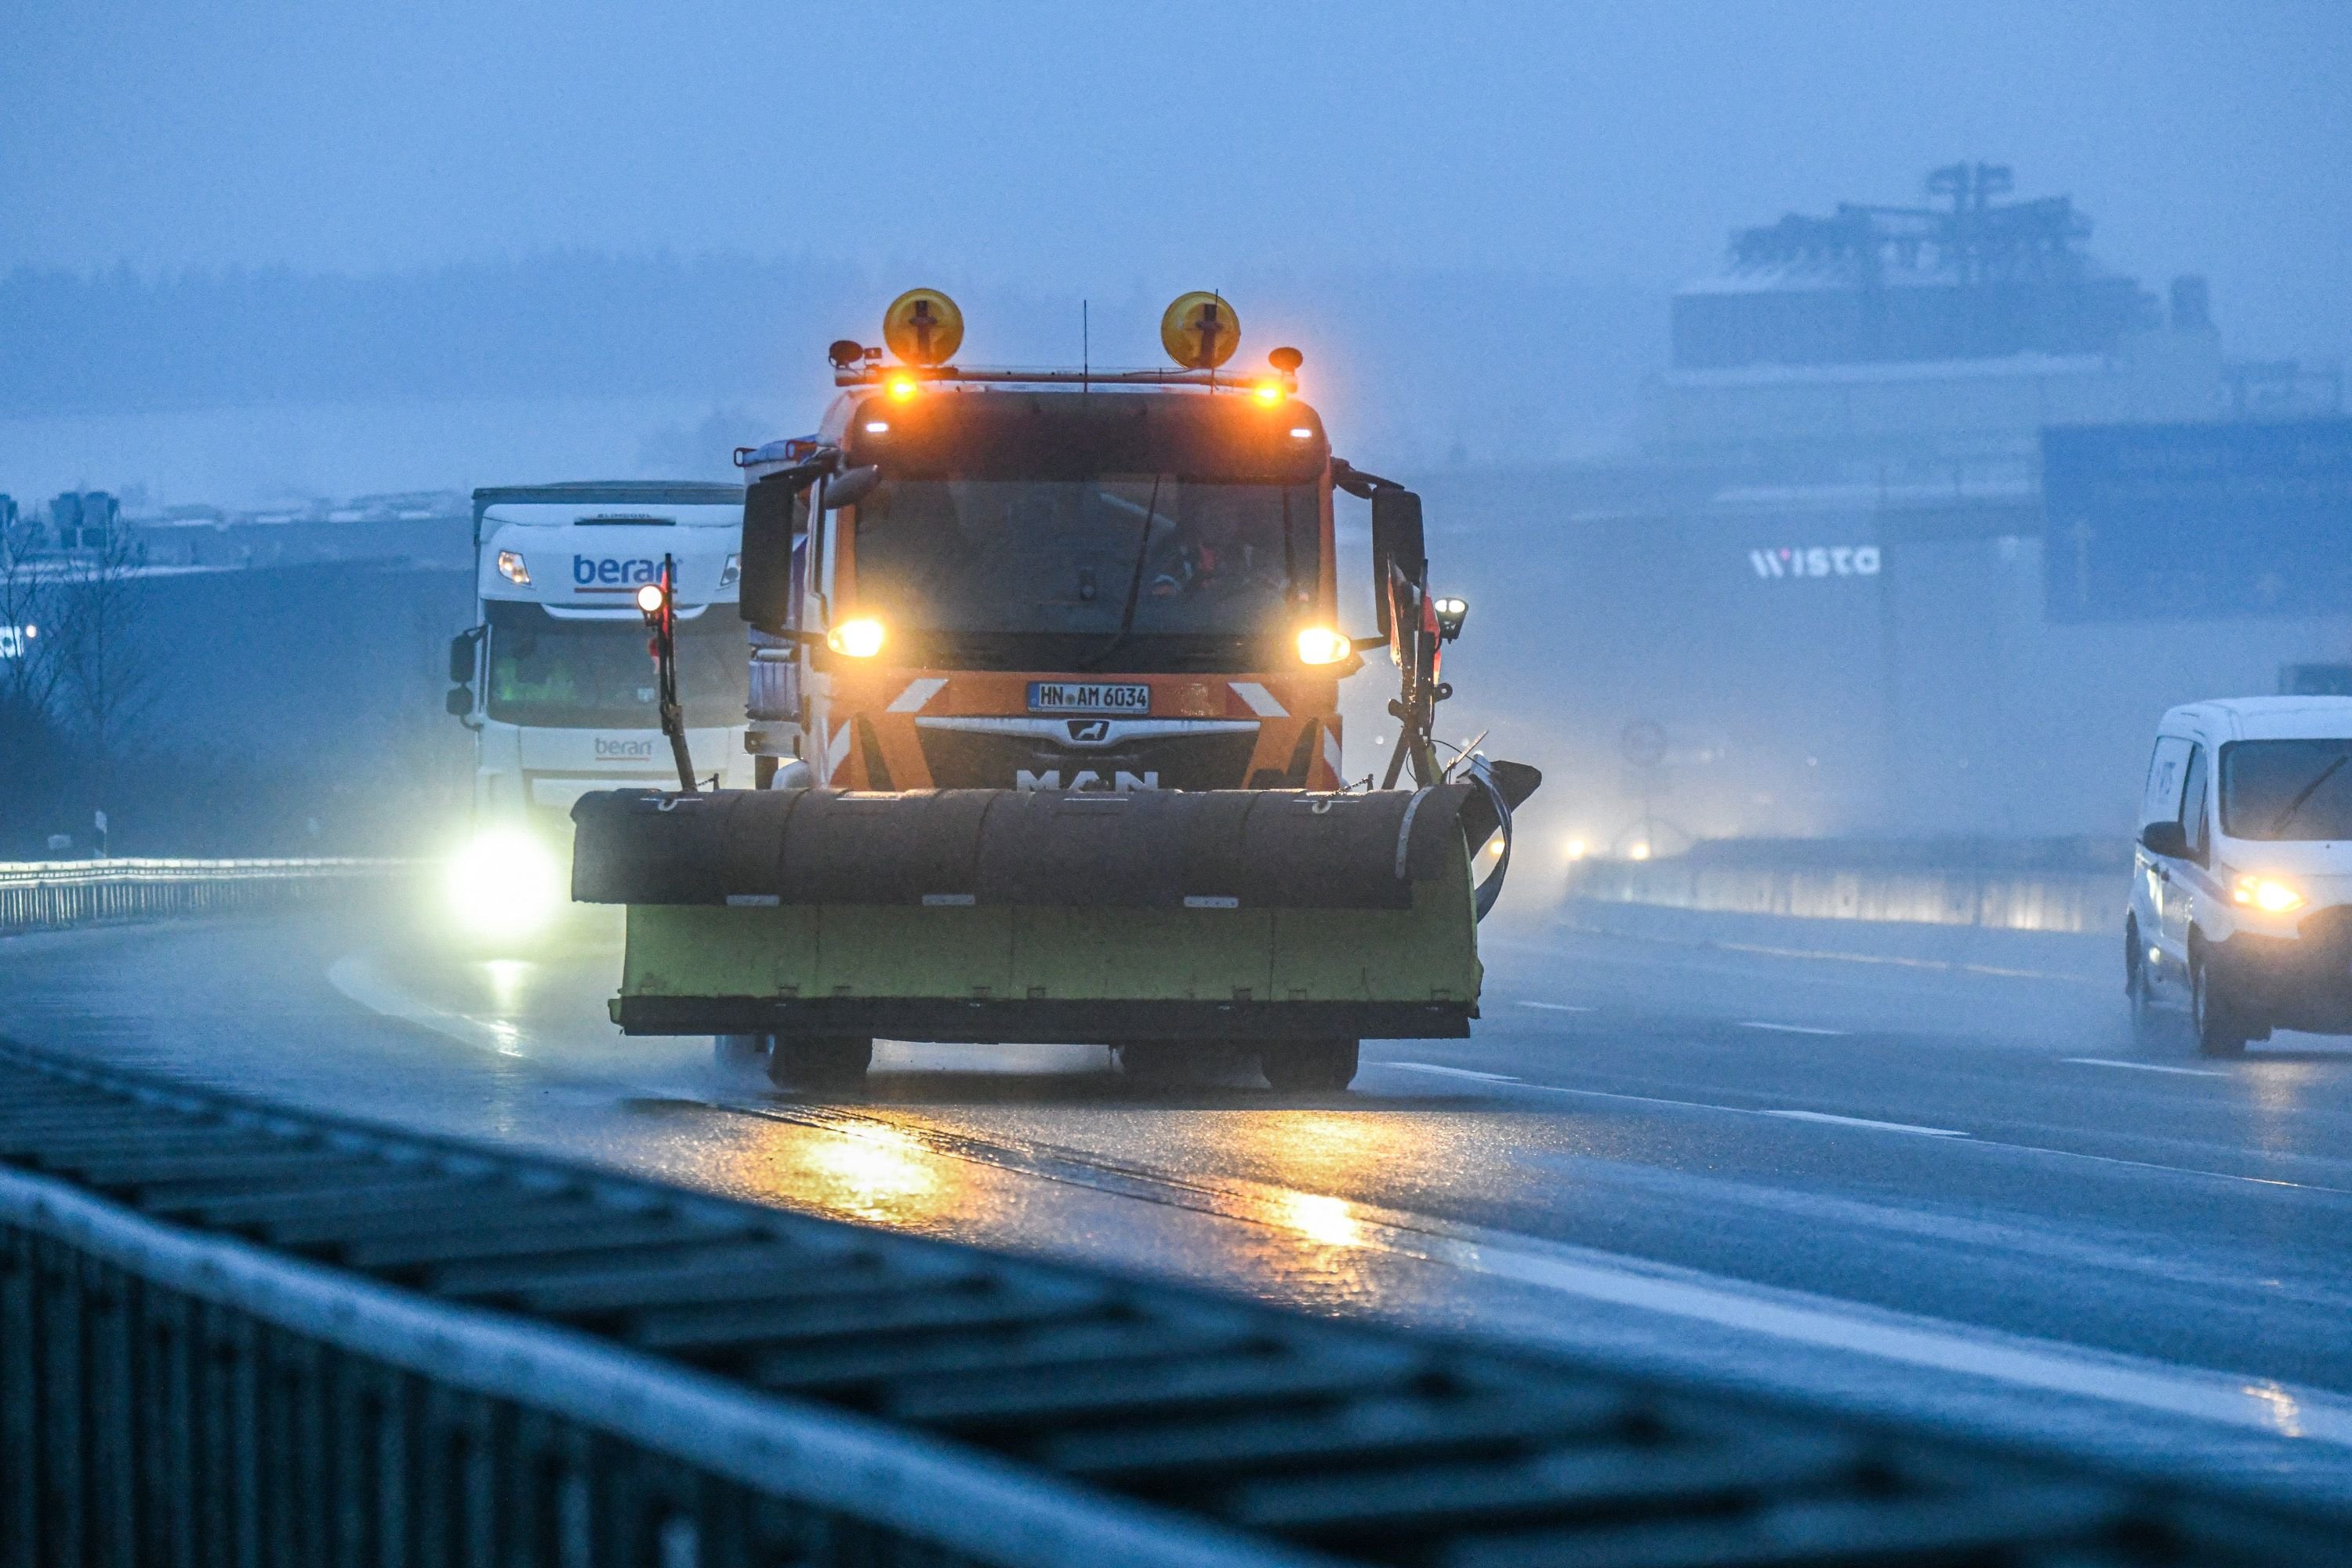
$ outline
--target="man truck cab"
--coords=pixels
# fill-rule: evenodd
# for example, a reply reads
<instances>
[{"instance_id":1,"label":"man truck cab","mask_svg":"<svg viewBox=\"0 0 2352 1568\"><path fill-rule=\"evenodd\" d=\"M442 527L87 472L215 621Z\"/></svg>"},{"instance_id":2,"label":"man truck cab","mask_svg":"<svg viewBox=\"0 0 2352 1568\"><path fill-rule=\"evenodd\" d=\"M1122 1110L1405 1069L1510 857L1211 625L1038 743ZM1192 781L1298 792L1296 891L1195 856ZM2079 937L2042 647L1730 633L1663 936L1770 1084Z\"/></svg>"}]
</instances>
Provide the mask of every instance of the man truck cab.
<instances>
[{"instance_id":1,"label":"man truck cab","mask_svg":"<svg viewBox=\"0 0 2352 1568\"><path fill-rule=\"evenodd\" d=\"M2146 780L2126 938L2126 980L2137 1027L2147 1031L2158 1008L2186 1011L2201 1053L2233 1057L2276 1028L2327 1033L2352 1033L2352 697L2273 697L2207 701L2172 709L2161 721Z\"/></svg>"},{"instance_id":2,"label":"man truck cab","mask_svg":"<svg viewBox=\"0 0 2352 1568\"><path fill-rule=\"evenodd\" d=\"M742 487L727 483L603 481L476 489L473 498L478 623L451 641L448 710L477 733L472 837L457 867L451 892L460 917L484 937L520 935L550 918L564 902L571 807L583 793L634 784L675 788L678 778L656 710L656 672L635 595L669 563L676 582L678 687L689 750L698 774L725 787L751 782L743 742L746 640L736 609Z\"/></svg>"}]
</instances>

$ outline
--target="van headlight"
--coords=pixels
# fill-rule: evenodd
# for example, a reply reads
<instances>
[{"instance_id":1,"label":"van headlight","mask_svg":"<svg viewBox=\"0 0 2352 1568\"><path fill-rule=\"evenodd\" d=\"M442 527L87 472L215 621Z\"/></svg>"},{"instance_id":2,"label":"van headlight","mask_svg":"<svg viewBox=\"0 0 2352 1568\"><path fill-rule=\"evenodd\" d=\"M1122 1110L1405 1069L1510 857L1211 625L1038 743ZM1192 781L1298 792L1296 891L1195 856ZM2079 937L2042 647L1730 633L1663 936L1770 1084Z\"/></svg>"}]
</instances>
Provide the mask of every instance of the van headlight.
<instances>
[{"instance_id":1,"label":"van headlight","mask_svg":"<svg viewBox=\"0 0 2352 1568\"><path fill-rule=\"evenodd\" d=\"M2236 875L2232 882L2232 897L2235 903L2273 916L2289 913L2305 905L2305 898L2297 888L2284 879L2251 873Z\"/></svg>"},{"instance_id":2,"label":"van headlight","mask_svg":"<svg viewBox=\"0 0 2352 1568\"><path fill-rule=\"evenodd\" d=\"M488 829L476 836L448 864L445 885L452 912L464 929L479 937L509 938L529 935L547 923L569 895L558 858L536 836L518 827Z\"/></svg>"}]
</instances>

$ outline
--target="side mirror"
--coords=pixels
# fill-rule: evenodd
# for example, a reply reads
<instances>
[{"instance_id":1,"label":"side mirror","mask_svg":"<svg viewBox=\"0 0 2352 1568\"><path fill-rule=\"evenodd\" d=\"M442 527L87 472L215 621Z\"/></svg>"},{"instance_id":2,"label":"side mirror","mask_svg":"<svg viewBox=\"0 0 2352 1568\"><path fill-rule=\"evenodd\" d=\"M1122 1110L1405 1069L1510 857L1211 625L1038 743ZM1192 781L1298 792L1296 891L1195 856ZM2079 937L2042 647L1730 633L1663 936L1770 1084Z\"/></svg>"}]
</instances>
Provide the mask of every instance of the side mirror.
<instances>
[{"instance_id":1,"label":"side mirror","mask_svg":"<svg viewBox=\"0 0 2352 1568\"><path fill-rule=\"evenodd\" d=\"M465 718L472 713L474 707L474 693L468 686L457 685L451 688L446 693L445 699L445 710L452 717Z\"/></svg>"},{"instance_id":2,"label":"side mirror","mask_svg":"<svg viewBox=\"0 0 2352 1568\"><path fill-rule=\"evenodd\" d=\"M789 619L794 501L806 484L794 485L789 474L772 474L753 483L746 493L740 554L739 616L744 621L772 634L780 634Z\"/></svg>"},{"instance_id":3,"label":"side mirror","mask_svg":"<svg viewBox=\"0 0 2352 1568\"><path fill-rule=\"evenodd\" d=\"M1441 638L1449 642L1460 637L1465 621L1468 606L1465 600L1456 597L1443 597L1434 600L1432 607L1436 619Z\"/></svg>"},{"instance_id":4,"label":"side mirror","mask_svg":"<svg viewBox=\"0 0 2352 1568\"><path fill-rule=\"evenodd\" d=\"M827 511L856 504L867 497L879 483L881 477L878 466L869 464L843 470L824 483L824 505Z\"/></svg>"},{"instance_id":5,"label":"side mirror","mask_svg":"<svg viewBox=\"0 0 2352 1568\"><path fill-rule=\"evenodd\" d=\"M461 686L470 684L474 676L477 648L482 639L483 629L478 626L457 634L451 640L448 650L448 679L453 683Z\"/></svg>"},{"instance_id":6,"label":"side mirror","mask_svg":"<svg viewBox=\"0 0 2352 1568\"><path fill-rule=\"evenodd\" d=\"M1379 628L1383 637L1392 635L1389 584L1391 566L1409 583L1417 585L1425 580L1427 567L1421 498L1416 493L1400 489L1380 489L1370 496L1372 546Z\"/></svg>"},{"instance_id":7,"label":"side mirror","mask_svg":"<svg viewBox=\"0 0 2352 1568\"><path fill-rule=\"evenodd\" d=\"M2147 824L2140 834L2140 843L2150 854L2168 858L2188 858L2190 854L2186 829L2179 821L2167 820Z\"/></svg>"}]
</instances>

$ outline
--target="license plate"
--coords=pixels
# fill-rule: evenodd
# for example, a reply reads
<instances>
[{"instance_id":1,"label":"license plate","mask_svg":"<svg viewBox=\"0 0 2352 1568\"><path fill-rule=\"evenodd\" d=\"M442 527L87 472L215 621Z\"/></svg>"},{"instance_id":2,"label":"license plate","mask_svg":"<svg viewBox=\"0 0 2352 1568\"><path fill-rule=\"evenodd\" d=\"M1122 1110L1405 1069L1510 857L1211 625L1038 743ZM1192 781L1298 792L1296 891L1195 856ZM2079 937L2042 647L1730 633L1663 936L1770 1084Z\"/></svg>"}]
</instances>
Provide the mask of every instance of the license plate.
<instances>
[{"instance_id":1,"label":"license plate","mask_svg":"<svg viewBox=\"0 0 2352 1568\"><path fill-rule=\"evenodd\" d=\"M1034 712L1147 715L1150 707L1150 689L1148 684L1037 681L1028 684L1028 709Z\"/></svg>"}]
</instances>

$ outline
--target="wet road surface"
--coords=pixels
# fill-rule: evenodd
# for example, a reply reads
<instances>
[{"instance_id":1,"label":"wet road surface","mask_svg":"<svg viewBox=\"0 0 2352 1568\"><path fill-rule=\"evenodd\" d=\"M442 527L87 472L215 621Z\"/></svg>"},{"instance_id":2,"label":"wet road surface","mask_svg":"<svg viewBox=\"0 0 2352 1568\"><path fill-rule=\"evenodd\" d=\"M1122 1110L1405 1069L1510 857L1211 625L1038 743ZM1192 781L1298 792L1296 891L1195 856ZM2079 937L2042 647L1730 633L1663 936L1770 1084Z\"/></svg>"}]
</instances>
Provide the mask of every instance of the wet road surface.
<instances>
[{"instance_id":1,"label":"wet road surface","mask_svg":"<svg viewBox=\"0 0 2352 1568\"><path fill-rule=\"evenodd\" d=\"M0 1033L213 1087L424 1130L533 1147L808 1212L1189 1281L1335 1313L1362 1313L1550 1348L1664 1377L1736 1385L2346 1502L2352 1490L2352 1043L2284 1039L2240 1064L2201 1061L2182 1043L2135 1044L2123 1030L2102 943L2042 938L1992 949L1930 931L1873 948L1812 922L1719 922L1607 935L1534 923L1489 932L1486 1019L1471 1041L1372 1043L1352 1092L1286 1098L1238 1073L1169 1089L1128 1083L1098 1048L882 1047L866 1092L831 1099L787 1092L713 1062L707 1040L624 1040L602 1010L617 968L617 925L594 910L534 953L492 959L441 948L397 899L321 913L85 931L0 941Z\"/></svg>"}]
</instances>

